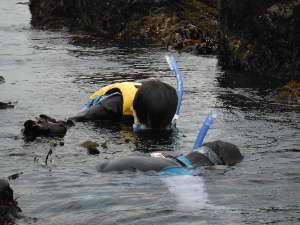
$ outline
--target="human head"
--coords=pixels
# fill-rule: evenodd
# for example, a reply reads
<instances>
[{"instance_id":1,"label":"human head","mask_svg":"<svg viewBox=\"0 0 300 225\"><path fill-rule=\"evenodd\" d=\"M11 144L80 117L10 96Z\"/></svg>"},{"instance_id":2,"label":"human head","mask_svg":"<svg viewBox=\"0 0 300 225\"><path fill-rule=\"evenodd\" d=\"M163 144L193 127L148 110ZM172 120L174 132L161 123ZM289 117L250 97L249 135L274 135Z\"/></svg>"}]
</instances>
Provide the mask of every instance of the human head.
<instances>
[{"instance_id":1,"label":"human head","mask_svg":"<svg viewBox=\"0 0 300 225\"><path fill-rule=\"evenodd\" d=\"M202 145L211 149L217 154L220 159L224 164L225 165L233 165L241 161L242 161L243 157L238 147L235 145L231 143L218 140L218 141L209 142Z\"/></svg>"},{"instance_id":2,"label":"human head","mask_svg":"<svg viewBox=\"0 0 300 225\"><path fill-rule=\"evenodd\" d=\"M151 79L143 82L142 83L137 92L133 102L133 111L135 123L140 125L145 128L158 129L165 129L169 127L173 118L175 114L178 101L176 90L170 85L165 83L158 80Z\"/></svg>"},{"instance_id":3,"label":"human head","mask_svg":"<svg viewBox=\"0 0 300 225\"><path fill-rule=\"evenodd\" d=\"M186 157L191 163L192 165L197 167L200 166L221 165L229 165L227 166L233 165L239 162L243 159L243 157L239 149L236 145L226 142L221 141L217 141L209 142L202 145L203 146L198 150L196 150L188 154ZM205 151L208 153L203 153L202 151L198 151L202 149L201 148L206 148L208 151ZM212 153L216 155L210 155L209 151L210 151L214 151Z\"/></svg>"}]
</instances>

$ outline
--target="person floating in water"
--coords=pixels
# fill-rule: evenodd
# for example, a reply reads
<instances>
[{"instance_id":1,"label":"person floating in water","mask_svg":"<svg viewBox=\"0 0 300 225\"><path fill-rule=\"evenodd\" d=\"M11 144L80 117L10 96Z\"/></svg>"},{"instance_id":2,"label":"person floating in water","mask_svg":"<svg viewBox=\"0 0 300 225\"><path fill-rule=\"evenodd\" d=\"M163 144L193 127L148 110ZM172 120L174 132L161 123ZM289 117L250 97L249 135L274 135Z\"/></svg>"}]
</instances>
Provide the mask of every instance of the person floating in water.
<instances>
[{"instance_id":1,"label":"person floating in water","mask_svg":"<svg viewBox=\"0 0 300 225\"><path fill-rule=\"evenodd\" d=\"M37 121L31 120L27 120L24 124L23 134L26 140L32 141L38 136L56 136L63 137L66 133L68 128L73 125L73 121L104 120L111 120L115 121L128 120L134 121L133 129L137 131L144 129L170 129L172 125L172 121L176 111L178 99L176 91L172 86L158 80L151 79L140 83L128 82L115 83L104 87L94 93L89 99L84 110L75 116L70 118L66 121L58 121L46 115L40 115L37 119Z\"/></svg>"},{"instance_id":2,"label":"person floating in water","mask_svg":"<svg viewBox=\"0 0 300 225\"><path fill-rule=\"evenodd\" d=\"M104 87L100 89L90 96L88 101L84 110L75 116L69 119L77 121L98 120L112 120L116 121L126 119L133 119L135 127L139 127L141 129L168 129L171 127L171 123L176 111L178 100L176 90L168 84L154 79L150 79L140 83L128 82L115 83Z\"/></svg>"},{"instance_id":3,"label":"person floating in water","mask_svg":"<svg viewBox=\"0 0 300 225\"><path fill-rule=\"evenodd\" d=\"M192 151L185 156L176 157L166 156L160 153L151 153L152 157L142 156L131 156L123 158L118 158L108 161L100 163L97 167L97 170L101 172L122 171L141 171L143 172L154 171L161 175L191 175L194 173L190 170L200 166L223 165L233 165L241 161L243 157L239 149L236 145L227 142L219 141L215 141L202 144L208 130L212 125L217 116L217 112L213 111L208 114L199 131Z\"/></svg>"},{"instance_id":4,"label":"person floating in water","mask_svg":"<svg viewBox=\"0 0 300 225\"><path fill-rule=\"evenodd\" d=\"M184 156L177 157L167 156L160 153L152 153L152 157L146 156L130 156L122 158L117 158L103 162L96 166L99 172L126 171L139 171L146 172L153 171L160 175L193 175L192 169L203 166L222 165L226 165L230 166L235 164L241 161L243 157L239 149L236 145L218 140L218 141L209 142L204 144L198 149L196 149Z\"/></svg>"},{"instance_id":5,"label":"person floating in water","mask_svg":"<svg viewBox=\"0 0 300 225\"><path fill-rule=\"evenodd\" d=\"M75 115L66 121L58 121L46 115L40 115L37 121L27 120L24 124L23 134L26 140L33 140L38 136L64 136L69 126L74 125L72 121L108 120L113 121L117 121L128 120L133 122L133 130L137 131L145 129L169 129L174 126L179 115L179 111L181 103L183 88L181 76L174 57L167 56L166 58L171 68L174 72L176 76L178 89L178 96L175 89L170 85L161 81L153 79L147 80L140 83L136 82L124 82L114 83L101 88L89 97L88 101L85 105L85 109Z\"/></svg>"},{"instance_id":6,"label":"person floating in water","mask_svg":"<svg viewBox=\"0 0 300 225\"><path fill-rule=\"evenodd\" d=\"M134 120L133 127L134 131L137 131L145 129L169 129L174 126L179 115L180 108L183 92L183 83L182 78L174 57L170 56L166 56L166 59L171 69L174 73L177 81L178 95L173 87L161 81L152 79L144 81L140 83L128 82L115 83L104 87L100 89L90 96L84 110L75 115L69 119L77 121L96 120L121 120L130 118Z\"/></svg>"}]
</instances>

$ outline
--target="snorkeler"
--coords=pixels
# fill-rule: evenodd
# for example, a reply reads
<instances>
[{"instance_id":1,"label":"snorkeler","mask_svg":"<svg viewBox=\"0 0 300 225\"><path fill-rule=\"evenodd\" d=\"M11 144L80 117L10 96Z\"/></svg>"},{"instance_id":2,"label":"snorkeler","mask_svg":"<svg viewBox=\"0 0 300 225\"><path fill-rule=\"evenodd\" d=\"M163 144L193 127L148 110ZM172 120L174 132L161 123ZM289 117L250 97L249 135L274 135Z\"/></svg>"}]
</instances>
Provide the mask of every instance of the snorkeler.
<instances>
[{"instance_id":1,"label":"snorkeler","mask_svg":"<svg viewBox=\"0 0 300 225\"><path fill-rule=\"evenodd\" d=\"M134 120L133 127L134 131L137 131L147 129L170 129L175 123L178 117L182 96L182 82L180 73L174 58L166 55L166 58L170 67L176 75L178 90L178 96L174 87L161 81L152 79L144 81L140 83L130 82L123 82L111 84L100 89L90 96L84 110L69 119L76 121L101 120L108 120L119 121L129 119Z\"/></svg>"},{"instance_id":2,"label":"snorkeler","mask_svg":"<svg viewBox=\"0 0 300 225\"><path fill-rule=\"evenodd\" d=\"M144 172L153 171L158 173L158 175L191 175L194 173L190 170L201 166L224 165L231 166L241 161L243 157L239 149L236 145L227 142L219 141L215 141L202 144L208 130L216 117L216 112L210 112L204 122L198 134L192 151L186 155L178 157L166 156L161 153L152 153L151 157L147 156L131 156L123 158L118 158L100 163L97 167L98 172L125 171L140 171Z\"/></svg>"},{"instance_id":3,"label":"snorkeler","mask_svg":"<svg viewBox=\"0 0 300 225\"><path fill-rule=\"evenodd\" d=\"M63 137L66 133L68 128L74 125L73 121L105 120L118 121L126 120L133 121L133 130L138 131L146 129L169 129L174 127L179 116L179 111L181 103L183 90L183 84L181 76L174 57L166 56L167 61L171 69L176 75L178 91L178 95L173 87L161 81L153 79L147 80L140 83L130 82L123 82L111 84L100 89L90 96L88 101L85 105L85 109L66 121L58 121L46 115L40 115L36 120L27 120L24 124L24 128L22 132L26 141L33 141L36 137L43 136L48 136Z\"/></svg>"},{"instance_id":4,"label":"snorkeler","mask_svg":"<svg viewBox=\"0 0 300 225\"><path fill-rule=\"evenodd\" d=\"M97 167L98 172L126 171L139 171L146 172L153 171L158 173L158 175L193 175L191 169L198 167L204 166L221 165L226 165L230 166L240 162L243 158L238 147L233 144L227 142L219 141L212 141L204 144L198 149L191 152L184 156L176 157L170 156L166 156L160 153L157 154L153 153L151 157L147 156L130 156L122 158L117 158L100 163Z\"/></svg>"},{"instance_id":5,"label":"snorkeler","mask_svg":"<svg viewBox=\"0 0 300 225\"><path fill-rule=\"evenodd\" d=\"M150 79L140 83L128 82L115 83L104 87L94 93L89 99L84 110L75 116L70 118L71 119L76 121L99 120L112 120L117 121L127 119L133 119L135 125L140 127L142 129L166 129L170 128L172 120L175 114L177 105L177 94L175 89L170 85L158 80Z\"/></svg>"}]
</instances>

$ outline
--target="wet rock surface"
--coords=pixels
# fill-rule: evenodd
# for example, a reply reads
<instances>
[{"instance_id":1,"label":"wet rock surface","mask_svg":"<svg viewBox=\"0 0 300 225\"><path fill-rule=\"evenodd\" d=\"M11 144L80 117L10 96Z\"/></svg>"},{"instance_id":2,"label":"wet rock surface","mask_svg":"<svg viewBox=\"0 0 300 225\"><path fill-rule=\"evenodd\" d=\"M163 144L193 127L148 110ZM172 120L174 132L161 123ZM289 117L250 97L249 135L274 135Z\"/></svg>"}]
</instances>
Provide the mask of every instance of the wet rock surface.
<instances>
[{"instance_id":1,"label":"wet rock surface","mask_svg":"<svg viewBox=\"0 0 300 225\"><path fill-rule=\"evenodd\" d=\"M59 29L65 27L76 33L93 35L93 38L98 37L111 41L138 42L151 42L173 47L181 51L188 51L200 54L211 54L215 53L216 47L217 13L217 1L190 1L180 0L176 1L166 0L159 0L155 1L141 0L132 1L128 0L110 1L103 1L97 0L93 1L83 0L31 0L29 5L32 16L31 22L34 27Z\"/></svg>"},{"instance_id":2,"label":"wet rock surface","mask_svg":"<svg viewBox=\"0 0 300 225\"><path fill-rule=\"evenodd\" d=\"M0 111L1 109L14 108L14 105L10 102L6 103L4 102L0 102Z\"/></svg>"},{"instance_id":3,"label":"wet rock surface","mask_svg":"<svg viewBox=\"0 0 300 225\"><path fill-rule=\"evenodd\" d=\"M92 141L86 141L82 143L81 146L86 148L88 153L88 154L95 155L99 154L101 152L96 148L100 145L96 142Z\"/></svg>"},{"instance_id":4,"label":"wet rock surface","mask_svg":"<svg viewBox=\"0 0 300 225\"><path fill-rule=\"evenodd\" d=\"M286 82L292 80L299 80L300 60L300 33L299 29L300 25L300 0L280 1L270 0L262 2L246 0L233 0L210 1L204 0L179 0L175 1L165 0L150 1L146 0L95 1L81 0L31 0L29 6L32 16L31 22L34 27L56 29L66 28L77 34L87 34L94 40L103 38L107 41L115 41L129 43L141 43L150 42L171 47L179 51L190 52L197 54L218 54L220 63L224 69L232 69L250 72L255 76L261 76L280 79Z\"/></svg>"},{"instance_id":5,"label":"wet rock surface","mask_svg":"<svg viewBox=\"0 0 300 225\"><path fill-rule=\"evenodd\" d=\"M292 80L300 80L299 72L300 68L300 0L279 1L271 0L261 2L257 1L243 0L222 0L220 3L220 25L219 48L219 54L220 64L227 69L235 69L252 72L253 76L274 78L286 82Z\"/></svg>"},{"instance_id":6,"label":"wet rock surface","mask_svg":"<svg viewBox=\"0 0 300 225\"><path fill-rule=\"evenodd\" d=\"M277 98L275 99L283 103L290 104L300 104L300 82L288 82L287 84L274 90L274 96Z\"/></svg>"},{"instance_id":7,"label":"wet rock surface","mask_svg":"<svg viewBox=\"0 0 300 225\"><path fill-rule=\"evenodd\" d=\"M15 224L16 218L20 218L20 214L21 210L18 205L17 201L15 201L13 193L13 191L10 186L6 179L2 179L0 177L0 224L3 225L10 225Z\"/></svg>"},{"instance_id":8,"label":"wet rock surface","mask_svg":"<svg viewBox=\"0 0 300 225\"><path fill-rule=\"evenodd\" d=\"M5 78L2 76L0 76L0 84L3 83L5 83Z\"/></svg>"},{"instance_id":9,"label":"wet rock surface","mask_svg":"<svg viewBox=\"0 0 300 225\"><path fill-rule=\"evenodd\" d=\"M23 132L24 138L27 141L33 141L38 137L44 136L45 137L64 137L66 133L68 128L74 125L75 124L71 121L61 121L63 120L57 121L57 120L46 115L42 114L34 120L29 120L25 121L24 126Z\"/></svg>"}]
</instances>

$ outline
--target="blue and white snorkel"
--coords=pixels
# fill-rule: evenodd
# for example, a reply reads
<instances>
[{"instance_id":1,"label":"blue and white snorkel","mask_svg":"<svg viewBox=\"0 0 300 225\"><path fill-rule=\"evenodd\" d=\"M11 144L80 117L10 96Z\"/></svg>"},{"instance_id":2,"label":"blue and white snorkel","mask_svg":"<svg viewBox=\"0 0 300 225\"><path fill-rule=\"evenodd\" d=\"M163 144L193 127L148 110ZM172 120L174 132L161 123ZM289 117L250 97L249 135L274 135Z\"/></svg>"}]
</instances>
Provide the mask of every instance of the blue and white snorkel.
<instances>
[{"instance_id":1,"label":"blue and white snorkel","mask_svg":"<svg viewBox=\"0 0 300 225\"><path fill-rule=\"evenodd\" d=\"M208 131L208 130L212 125L217 116L217 114L215 111L211 111L206 118L202 125L202 126L199 131L193 147L192 151L198 151L203 154L207 156L209 159L214 165L221 164L221 162L218 156L209 148L205 146L201 147L201 146L206 135ZM176 159L180 161L189 169L193 169L194 167L190 161L184 156L181 156Z\"/></svg>"},{"instance_id":2,"label":"blue and white snorkel","mask_svg":"<svg viewBox=\"0 0 300 225\"><path fill-rule=\"evenodd\" d=\"M208 130L212 125L217 116L217 112L215 111L211 111L208 115L203 124L199 132L193 148L193 151L197 151L206 156L210 161L214 165L219 165L223 164L222 160L220 158L213 150L206 146L201 146L206 135Z\"/></svg>"},{"instance_id":3,"label":"blue and white snorkel","mask_svg":"<svg viewBox=\"0 0 300 225\"><path fill-rule=\"evenodd\" d=\"M200 148L206 135L208 130L212 125L217 116L217 115L216 111L211 111L208 115L203 123L202 127L200 129L195 142L193 147L193 151L194 151L199 148Z\"/></svg>"},{"instance_id":4,"label":"blue and white snorkel","mask_svg":"<svg viewBox=\"0 0 300 225\"><path fill-rule=\"evenodd\" d=\"M179 117L180 109L182 100L183 92L183 82L181 74L179 69L176 63L175 57L166 55L165 57L170 68L174 73L176 77L177 82L177 86L178 102L176 112L172 121L172 127L174 127L176 126L176 122Z\"/></svg>"}]
</instances>

